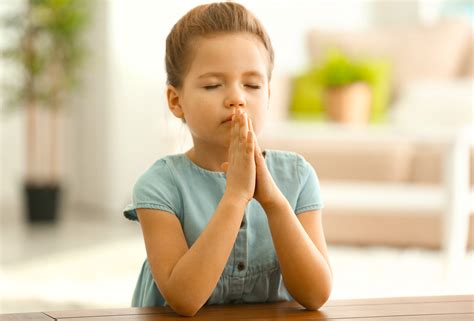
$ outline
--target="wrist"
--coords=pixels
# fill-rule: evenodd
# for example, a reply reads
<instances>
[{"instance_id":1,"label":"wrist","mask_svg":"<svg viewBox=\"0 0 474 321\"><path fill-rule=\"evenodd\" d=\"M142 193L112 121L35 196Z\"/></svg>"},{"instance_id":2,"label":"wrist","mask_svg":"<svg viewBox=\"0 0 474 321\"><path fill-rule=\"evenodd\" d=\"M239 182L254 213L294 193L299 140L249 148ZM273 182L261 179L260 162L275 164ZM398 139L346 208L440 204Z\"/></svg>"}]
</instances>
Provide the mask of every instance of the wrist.
<instances>
[{"instance_id":1,"label":"wrist","mask_svg":"<svg viewBox=\"0 0 474 321\"><path fill-rule=\"evenodd\" d=\"M282 208L288 204L288 202L284 195L279 191L277 192L275 196L270 199L266 201L260 202L261 205L267 214L273 211L278 208Z\"/></svg>"},{"instance_id":2,"label":"wrist","mask_svg":"<svg viewBox=\"0 0 474 321\"><path fill-rule=\"evenodd\" d=\"M225 190L222 200L229 202L229 203L239 207L245 208L250 200L245 197L244 195L240 195L229 190Z\"/></svg>"}]
</instances>

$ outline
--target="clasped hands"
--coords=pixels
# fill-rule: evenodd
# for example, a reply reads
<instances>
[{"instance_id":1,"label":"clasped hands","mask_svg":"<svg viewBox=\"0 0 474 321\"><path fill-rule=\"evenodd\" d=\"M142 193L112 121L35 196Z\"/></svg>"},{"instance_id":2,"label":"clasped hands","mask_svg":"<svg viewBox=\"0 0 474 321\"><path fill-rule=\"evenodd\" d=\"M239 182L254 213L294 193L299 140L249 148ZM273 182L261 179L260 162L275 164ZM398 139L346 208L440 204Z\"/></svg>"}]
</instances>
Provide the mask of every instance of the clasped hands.
<instances>
[{"instance_id":1,"label":"clasped hands","mask_svg":"<svg viewBox=\"0 0 474 321\"><path fill-rule=\"evenodd\" d=\"M240 109L236 109L233 114L230 132L230 143L228 153L228 161L221 164L221 168L226 174L227 180L226 191L239 198L244 198L247 202L254 198L261 204L264 209L276 204L280 199L282 195L275 183L266 165L265 160L260 147L258 144L251 120L246 113Z\"/></svg>"}]
</instances>

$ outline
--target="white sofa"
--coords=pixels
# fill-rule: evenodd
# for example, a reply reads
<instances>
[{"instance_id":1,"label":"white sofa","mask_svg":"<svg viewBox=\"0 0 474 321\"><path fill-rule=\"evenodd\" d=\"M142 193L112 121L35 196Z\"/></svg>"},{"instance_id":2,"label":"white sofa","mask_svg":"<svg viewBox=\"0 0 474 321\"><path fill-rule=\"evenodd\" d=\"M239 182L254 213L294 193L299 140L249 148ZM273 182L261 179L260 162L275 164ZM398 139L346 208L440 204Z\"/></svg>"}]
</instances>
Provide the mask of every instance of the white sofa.
<instances>
[{"instance_id":1,"label":"white sofa","mask_svg":"<svg viewBox=\"0 0 474 321\"><path fill-rule=\"evenodd\" d=\"M394 74L392 103L390 107L390 122L384 126L347 127L334 124L321 124L293 121L289 110L292 75L275 74L272 83L271 123L260 136L260 142L264 148L291 150L302 154L315 168L321 181L323 197L326 201L324 224L326 236L329 243L350 244L439 247L442 242L444 216L449 198L449 183L443 177L443 164L451 135L459 127L473 125L472 84L474 69L472 50L474 40L471 27L462 21L445 21L433 26L378 30L368 32L342 33L313 30L308 34L309 52L317 62L326 46L337 45L352 56L370 54L384 57L393 62ZM474 220L471 214L469 222L462 223L470 226L468 245L474 248ZM470 149L470 168L474 170L474 147ZM438 94L435 100L424 99L430 92ZM470 170L471 189L474 183L474 171ZM436 103L438 112L434 115L432 106ZM454 116L450 121L446 122L450 115ZM472 196L469 205L472 211ZM440 89L445 90L443 98ZM455 99L461 95L464 100Z\"/></svg>"}]
</instances>

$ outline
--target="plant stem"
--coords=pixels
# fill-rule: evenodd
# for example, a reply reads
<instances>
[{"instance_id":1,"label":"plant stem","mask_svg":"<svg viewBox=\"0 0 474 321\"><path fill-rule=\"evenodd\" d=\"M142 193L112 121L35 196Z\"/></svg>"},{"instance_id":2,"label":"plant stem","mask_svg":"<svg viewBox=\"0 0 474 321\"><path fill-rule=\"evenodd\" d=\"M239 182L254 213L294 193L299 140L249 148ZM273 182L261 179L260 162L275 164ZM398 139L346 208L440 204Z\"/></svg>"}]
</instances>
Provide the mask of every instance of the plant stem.
<instances>
[{"instance_id":1,"label":"plant stem","mask_svg":"<svg viewBox=\"0 0 474 321\"><path fill-rule=\"evenodd\" d=\"M61 102L60 94L63 89L61 85L64 79L64 70L59 62L57 62L52 65L50 70L51 74L51 79L53 84L51 92L51 104L50 115L52 122L51 121L50 142L50 170L49 179L50 183L57 183L59 178L58 171L58 150L59 110ZM58 56L55 61L61 61L62 53L59 47L56 52Z\"/></svg>"},{"instance_id":2,"label":"plant stem","mask_svg":"<svg viewBox=\"0 0 474 321\"><path fill-rule=\"evenodd\" d=\"M26 168L27 166L26 176L26 180L30 182L35 181L34 168L35 161L37 157L37 153L35 141L36 125L36 104L32 101L28 103L27 110L27 135L26 139L27 139L26 143L27 161Z\"/></svg>"},{"instance_id":3,"label":"plant stem","mask_svg":"<svg viewBox=\"0 0 474 321\"><path fill-rule=\"evenodd\" d=\"M52 122L51 127L51 146L50 169L50 175L49 179L50 183L58 183L58 155L57 150L58 150L57 146L58 134L57 136L59 122L58 115L58 109L54 106L51 111Z\"/></svg>"}]
</instances>

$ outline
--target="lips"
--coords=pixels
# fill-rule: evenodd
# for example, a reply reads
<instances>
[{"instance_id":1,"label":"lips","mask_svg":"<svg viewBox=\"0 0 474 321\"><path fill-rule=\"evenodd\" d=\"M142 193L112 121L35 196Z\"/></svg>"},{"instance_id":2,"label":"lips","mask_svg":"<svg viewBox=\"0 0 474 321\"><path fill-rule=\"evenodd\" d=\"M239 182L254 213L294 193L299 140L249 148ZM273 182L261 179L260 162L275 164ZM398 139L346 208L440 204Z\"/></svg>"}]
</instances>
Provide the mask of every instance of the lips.
<instances>
[{"instance_id":1,"label":"lips","mask_svg":"<svg viewBox=\"0 0 474 321\"><path fill-rule=\"evenodd\" d=\"M225 123L232 120L232 115L231 115L225 119L222 123Z\"/></svg>"}]
</instances>

